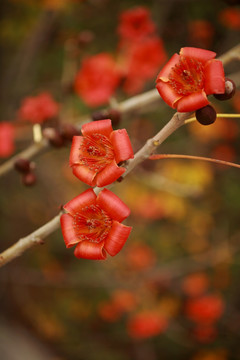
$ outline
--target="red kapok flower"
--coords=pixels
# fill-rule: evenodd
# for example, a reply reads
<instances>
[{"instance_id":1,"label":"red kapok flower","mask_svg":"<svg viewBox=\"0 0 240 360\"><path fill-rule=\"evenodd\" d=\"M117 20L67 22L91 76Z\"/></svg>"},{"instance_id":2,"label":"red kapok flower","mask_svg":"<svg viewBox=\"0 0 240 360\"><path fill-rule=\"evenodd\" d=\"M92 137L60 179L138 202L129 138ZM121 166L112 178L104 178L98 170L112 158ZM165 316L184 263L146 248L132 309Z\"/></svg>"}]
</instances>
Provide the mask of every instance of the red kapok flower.
<instances>
[{"instance_id":1,"label":"red kapok flower","mask_svg":"<svg viewBox=\"0 0 240 360\"><path fill-rule=\"evenodd\" d=\"M110 54L106 53L101 53L87 58L83 61L82 66L76 76L75 85L75 89L77 93L83 100L87 105L92 106L98 106L107 103L117 87L120 81L120 73L115 62L113 58Z\"/></svg>"},{"instance_id":2,"label":"red kapok flower","mask_svg":"<svg viewBox=\"0 0 240 360\"><path fill-rule=\"evenodd\" d=\"M195 339L201 343L208 343L214 341L217 335L217 330L215 326L211 324L197 324L195 328L192 330L192 334Z\"/></svg>"},{"instance_id":3,"label":"red kapok flower","mask_svg":"<svg viewBox=\"0 0 240 360\"><path fill-rule=\"evenodd\" d=\"M9 157L13 153L15 149L14 140L14 128L12 124L7 122L1 122L0 125L0 157L5 158L5 157Z\"/></svg>"},{"instance_id":4,"label":"red kapok flower","mask_svg":"<svg viewBox=\"0 0 240 360\"><path fill-rule=\"evenodd\" d=\"M209 286L209 279L206 273L202 272L191 274L184 278L181 285L183 290L186 295L193 297L202 295L208 288Z\"/></svg>"},{"instance_id":5,"label":"red kapok flower","mask_svg":"<svg viewBox=\"0 0 240 360\"><path fill-rule=\"evenodd\" d=\"M135 43L125 48L125 54L122 56L125 57L126 66L126 79L123 86L125 91L129 94L133 94L142 90L144 85L146 81L151 79L156 75L160 65L165 62L166 58L166 53L161 39L157 37L151 37Z\"/></svg>"},{"instance_id":6,"label":"red kapok flower","mask_svg":"<svg viewBox=\"0 0 240 360\"><path fill-rule=\"evenodd\" d=\"M127 40L135 41L154 33L156 29L155 25L151 19L149 10L147 8L139 6L129 10L123 11L120 16L120 21L119 25L117 29L118 33L122 39Z\"/></svg>"},{"instance_id":7,"label":"red kapok flower","mask_svg":"<svg viewBox=\"0 0 240 360\"><path fill-rule=\"evenodd\" d=\"M164 101L173 108L177 108L177 112L185 112L194 111L203 107L209 104L207 97L207 95L214 94L221 94L225 92L225 79L223 66L221 61L214 59L216 55L214 52L197 48L185 47L180 50L180 54L174 54L167 64L162 69L157 77L157 83L156 87Z\"/></svg>"},{"instance_id":8,"label":"red kapok flower","mask_svg":"<svg viewBox=\"0 0 240 360\"><path fill-rule=\"evenodd\" d=\"M164 332L167 327L168 323L167 319L155 311L144 311L139 313L138 313L131 317L128 322L127 327L129 335L133 338L138 339L142 339L151 337L159 334L163 332Z\"/></svg>"},{"instance_id":9,"label":"red kapok flower","mask_svg":"<svg viewBox=\"0 0 240 360\"><path fill-rule=\"evenodd\" d=\"M59 110L59 104L55 102L50 93L45 92L33 97L26 97L22 102L21 106L19 110L19 116L21 120L25 120L29 121L33 123L41 123L45 121L46 120L53 118L58 114Z\"/></svg>"},{"instance_id":10,"label":"red kapok flower","mask_svg":"<svg viewBox=\"0 0 240 360\"><path fill-rule=\"evenodd\" d=\"M73 138L70 156L70 165L75 176L88 185L102 187L107 185L115 181L124 173L126 169L117 165L119 163L134 157L129 137L125 129L122 129L113 131L110 118L84 124L82 127L82 132L83 136L74 136Z\"/></svg>"},{"instance_id":11,"label":"red kapok flower","mask_svg":"<svg viewBox=\"0 0 240 360\"><path fill-rule=\"evenodd\" d=\"M219 15L219 21L226 27L230 29L237 30L239 30L240 28L240 10L239 8L235 8L229 7L221 11Z\"/></svg>"},{"instance_id":12,"label":"red kapok flower","mask_svg":"<svg viewBox=\"0 0 240 360\"><path fill-rule=\"evenodd\" d=\"M202 296L198 298L193 298L188 301L186 305L186 315L192 320L198 323L202 323L211 324L213 323L220 318L224 310L224 302L221 296L216 294L212 294L214 295L210 295Z\"/></svg>"},{"instance_id":13,"label":"red kapok flower","mask_svg":"<svg viewBox=\"0 0 240 360\"><path fill-rule=\"evenodd\" d=\"M81 258L99 260L106 258L106 252L113 257L121 250L127 239L130 233L132 228L120 223L129 216L130 212L129 208L113 193L107 189L103 189L97 196L92 189L88 189L75 198L68 202L63 208L68 212L62 215L60 220L63 236L67 249L77 244L74 254L77 258Z\"/></svg>"}]
</instances>

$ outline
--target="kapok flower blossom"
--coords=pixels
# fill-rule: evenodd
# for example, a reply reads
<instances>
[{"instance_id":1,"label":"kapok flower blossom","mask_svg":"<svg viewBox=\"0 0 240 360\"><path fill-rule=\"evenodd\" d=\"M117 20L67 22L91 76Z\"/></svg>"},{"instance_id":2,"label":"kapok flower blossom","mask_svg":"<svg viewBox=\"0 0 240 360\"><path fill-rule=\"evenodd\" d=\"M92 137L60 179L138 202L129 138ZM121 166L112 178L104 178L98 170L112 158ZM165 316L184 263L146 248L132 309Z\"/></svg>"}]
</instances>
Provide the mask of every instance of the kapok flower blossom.
<instances>
[{"instance_id":1,"label":"kapok flower blossom","mask_svg":"<svg viewBox=\"0 0 240 360\"><path fill-rule=\"evenodd\" d=\"M21 120L25 120L34 123L41 123L58 115L59 109L59 104L52 98L51 94L45 92L35 96L31 96L27 97L23 100L20 108L18 113Z\"/></svg>"},{"instance_id":2,"label":"kapok flower blossom","mask_svg":"<svg viewBox=\"0 0 240 360\"><path fill-rule=\"evenodd\" d=\"M84 60L80 69L76 76L75 83L75 90L76 92L88 106L93 106L91 107L102 105L107 103L119 84L121 77L120 72L115 61L111 55L107 53L101 53L96 55L89 57Z\"/></svg>"},{"instance_id":3,"label":"kapok flower blossom","mask_svg":"<svg viewBox=\"0 0 240 360\"><path fill-rule=\"evenodd\" d=\"M146 7L139 6L132 9L128 10L122 12L120 16L120 20L117 31L121 38L121 39L126 40L135 41L141 39L154 33L156 29L155 25L151 19L149 10Z\"/></svg>"},{"instance_id":4,"label":"kapok flower blossom","mask_svg":"<svg viewBox=\"0 0 240 360\"><path fill-rule=\"evenodd\" d=\"M212 295L207 295L196 298L189 299L186 305L186 313L187 317L197 323L211 324L216 322L223 314L225 305L223 300L221 296L217 294L210 294Z\"/></svg>"},{"instance_id":5,"label":"kapok flower blossom","mask_svg":"<svg viewBox=\"0 0 240 360\"><path fill-rule=\"evenodd\" d=\"M88 189L67 203L63 208L68 212L63 214L60 219L63 236L67 249L77 244L73 254L78 258L101 260L106 258L106 252L113 257L121 250L130 234L132 227L121 224L123 220L129 216L131 210L113 193L107 189L103 189L97 196L92 189Z\"/></svg>"},{"instance_id":6,"label":"kapok flower blossom","mask_svg":"<svg viewBox=\"0 0 240 360\"><path fill-rule=\"evenodd\" d=\"M152 310L147 310L135 314L128 320L127 327L128 332L130 336L131 337L137 339L143 339L155 336L165 331L168 325L168 320L156 311Z\"/></svg>"},{"instance_id":7,"label":"kapok flower blossom","mask_svg":"<svg viewBox=\"0 0 240 360\"><path fill-rule=\"evenodd\" d=\"M216 53L208 50L190 47L185 47L180 49L180 54L174 54L157 76L156 86L162 99L172 108L177 108L177 112L188 112L197 110L209 104L207 95L214 94L223 94L225 91L225 76L222 62L215 59Z\"/></svg>"},{"instance_id":8,"label":"kapok flower blossom","mask_svg":"<svg viewBox=\"0 0 240 360\"><path fill-rule=\"evenodd\" d=\"M125 79L123 86L127 94L133 94L142 91L146 81L153 79L156 75L158 71L160 65L164 63L167 57L162 40L159 37L155 36L153 37L144 39L144 40L129 45L124 49L123 58L125 58L125 66L126 70Z\"/></svg>"},{"instance_id":9,"label":"kapok flower blossom","mask_svg":"<svg viewBox=\"0 0 240 360\"><path fill-rule=\"evenodd\" d=\"M81 131L83 136L74 136L70 153L70 165L75 176L88 185L102 187L107 185L115 181L124 173L126 169L117 165L120 163L134 157L134 155L130 141L126 129L113 130L110 119L105 119L84 124Z\"/></svg>"}]
</instances>

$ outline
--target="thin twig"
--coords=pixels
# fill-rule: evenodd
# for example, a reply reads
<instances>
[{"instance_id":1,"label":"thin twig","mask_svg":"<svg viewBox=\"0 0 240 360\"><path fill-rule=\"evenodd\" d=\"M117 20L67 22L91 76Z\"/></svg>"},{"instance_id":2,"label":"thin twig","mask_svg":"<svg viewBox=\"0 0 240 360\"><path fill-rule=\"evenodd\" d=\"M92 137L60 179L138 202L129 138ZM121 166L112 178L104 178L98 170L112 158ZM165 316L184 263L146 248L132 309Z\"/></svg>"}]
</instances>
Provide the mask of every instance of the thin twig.
<instances>
[{"instance_id":1,"label":"thin twig","mask_svg":"<svg viewBox=\"0 0 240 360\"><path fill-rule=\"evenodd\" d=\"M20 239L14 244L3 252L0 256L0 266L2 266L6 264L6 263L19 256L28 249L37 244L44 244L43 239L47 237L50 234L59 228L59 223L62 212L60 212L60 213L47 223L29 235L25 237Z\"/></svg>"}]
</instances>

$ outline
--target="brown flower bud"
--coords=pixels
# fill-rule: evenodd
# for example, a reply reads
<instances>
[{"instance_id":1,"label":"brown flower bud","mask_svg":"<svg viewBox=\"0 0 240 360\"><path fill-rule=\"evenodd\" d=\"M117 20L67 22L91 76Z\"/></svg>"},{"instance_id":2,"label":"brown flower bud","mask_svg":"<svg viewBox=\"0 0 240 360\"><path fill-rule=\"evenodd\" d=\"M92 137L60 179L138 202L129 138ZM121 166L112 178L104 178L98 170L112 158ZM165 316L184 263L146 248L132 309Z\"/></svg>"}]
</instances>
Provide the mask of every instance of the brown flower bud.
<instances>
[{"instance_id":1,"label":"brown flower bud","mask_svg":"<svg viewBox=\"0 0 240 360\"><path fill-rule=\"evenodd\" d=\"M48 127L43 130L43 135L49 142L52 146L57 147L62 147L64 144L64 140L60 133L57 129Z\"/></svg>"},{"instance_id":2,"label":"brown flower bud","mask_svg":"<svg viewBox=\"0 0 240 360\"><path fill-rule=\"evenodd\" d=\"M22 181L23 185L28 186L33 186L36 182L37 179L35 174L33 172L29 172L25 174L23 174L22 179Z\"/></svg>"},{"instance_id":3,"label":"brown flower bud","mask_svg":"<svg viewBox=\"0 0 240 360\"><path fill-rule=\"evenodd\" d=\"M103 120L108 118L107 116L107 112L105 111L97 111L93 113L92 114L91 116L93 121Z\"/></svg>"},{"instance_id":4,"label":"brown flower bud","mask_svg":"<svg viewBox=\"0 0 240 360\"><path fill-rule=\"evenodd\" d=\"M110 109L108 112L108 114L107 118L111 119L112 120L112 124L115 126L119 124L121 120L121 112L118 110L114 109Z\"/></svg>"},{"instance_id":5,"label":"brown flower bud","mask_svg":"<svg viewBox=\"0 0 240 360\"><path fill-rule=\"evenodd\" d=\"M61 125L61 127L60 132L64 140L68 141L72 141L73 136L78 135L80 135L80 131L78 130L76 126L75 126L71 124L65 123Z\"/></svg>"},{"instance_id":6,"label":"brown flower bud","mask_svg":"<svg viewBox=\"0 0 240 360\"><path fill-rule=\"evenodd\" d=\"M23 158L19 158L15 161L14 166L14 167L18 172L23 173L28 173L30 170L30 161L27 159Z\"/></svg>"},{"instance_id":7,"label":"brown flower bud","mask_svg":"<svg viewBox=\"0 0 240 360\"><path fill-rule=\"evenodd\" d=\"M214 97L217 99L222 101L231 99L234 95L236 90L236 86L234 82L231 79L225 78L225 92L222 94L214 94Z\"/></svg>"},{"instance_id":8,"label":"brown flower bud","mask_svg":"<svg viewBox=\"0 0 240 360\"><path fill-rule=\"evenodd\" d=\"M195 114L197 120L200 124L205 125L209 125L215 122L216 118L216 112L214 108L210 105L208 105L204 107L197 110Z\"/></svg>"}]
</instances>

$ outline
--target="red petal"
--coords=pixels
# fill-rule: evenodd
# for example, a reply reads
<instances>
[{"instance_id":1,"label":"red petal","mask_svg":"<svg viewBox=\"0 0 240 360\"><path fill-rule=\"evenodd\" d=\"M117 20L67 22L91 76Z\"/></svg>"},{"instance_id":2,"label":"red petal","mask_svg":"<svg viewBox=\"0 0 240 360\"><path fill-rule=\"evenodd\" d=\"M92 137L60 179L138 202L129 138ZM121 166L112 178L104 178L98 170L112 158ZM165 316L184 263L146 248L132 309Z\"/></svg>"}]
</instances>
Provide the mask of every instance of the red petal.
<instances>
[{"instance_id":1,"label":"red petal","mask_svg":"<svg viewBox=\"0 0 240 360\"><path fill-rule=\"evenodd\" d=\"M209 102L204 92L196 92L189 95L183 97L178 101L177 106L177 111L180 112L189 112L194 111L209 104Z\"/></svg>"},{"instance_id":2,"label":"red petal","mask_svg":"<svg viewBox=\"0 0 240 360\"><path fill-rule=\"evenodd\" d=\"M87 241L81 241L76 247L74 251L74 255L78 258L90 259L93 260L102 260L106 259L106 254L103 248L104 244L103 242L99 243L95 243Z\"/></svg>"},{"instance_id":3,"label":"red petal","mask_svg":"<svg viewBox=\"0 0 240 360\"><path fill-rule=\"evenodd\" d=\"M179 62L180 58L181 57L177 54L174 54L167 63L162 69L159 73L157 77L157 81L161 79L161 80L165 82L169 81L168 77L173 67Z\"/></svg>"},{"instance_id":4,"label":"red petal","mask_svg":"<svg viewBox=\"0 0 240 360\"><path fill-rule=\"evenodd\" d=\"M174 91L172 87L167 83L160 81L159 81L156 86L157 89L159 93L162 98L170 107L175 108L176 108L176 102L183 97L180 95Z\"/></svg>"},{"instance_id":5,"label":"red petal","mask_svg":"<svg viewBox=\"0 0 240 360\"><path fill-rule=\"evenodd\" d=\"M125 243L132 229L132 227L126 226L116 221L113 221L112 227L105 242L104 249L112 256L114 256L121 250Z\"/></svg>"},{"instance_id":6,"label":"red petal","mask_svg":"<svg viewBox=\"0 0 240 360\"><path fill-rule=\"evenodd\" d=\"M63 214L62 216L61 214L60 220L63 237L67 248L69 248L79 242L79 240L76 235L73 226L73 218L71 215L67 214Z\"/></svg>"},{"instance_id":7,"label":"red petal","mask_svg":"<svg viewBox=\"0 0 240 360\"><path fill-rule=\"evenodd\" d=\"M118 167L115 161L112 161L111 163L107 165L104 169L97 174L96 179L96 184L98 187L102 187L110 184L117 180L125 171L126 169L122 167Z\"/></svg>"},{"instance_id":8,"label":"red petal","mask_svg":"<svg viewBox=\"0 0 240 360\"><path fill-rule=\"evenodd\" d=\"M106 211L109 216L114 220L121 222L125 219L130 215L130 210L126 204L116 195L109 190L107 189L103 189L98 195L97 199L97 203L102 209Z\"/></svg>"},{"instance_id":9,"label":"red petal","mask_svg":"<svg viewBox=\"0 0 240 360\"><path fill-rule=\"evenodd\" d=\"M73 173L77 178L90 186L95 186L95 180L96 172L89 169L87 166L81 165L75 164L77 165L73 165L72 168Z\"/></svg>"},{"instance_id":10,"label":"red petal","mask_svg":"<svg viewBox=\"0 0 240 360\"><path fill-rule=\"evenodd\" d=\"M111 132L113 131L110 119L106 119L102 120L94 121L84 124L84 126L83 124L81 130L83 135L86 136L84 135L100 134L110 137Z\"/></svg>"},{"instance_id":11,"label":"red petal","mask_svg":"<svg viewBox=\"0 0 240 360\"><path fill-rule=\"evenodd\" d=\"M80 157L79 158L80 152L80 147L83 142L84 138L81 136L74 136L72 142L70 154L69 163L71 167L74 163L75 164L79 163Z\"/></svg>"},{"instance_id":12,"label":"red petal","mask_svg":"<svg viewBox=\"0 0 240 360\"><path fill-rule=\"evenodd\" d=\"M212 59L215 58L216 54L216 53L211 51L198 48L190 47L185 47L180 49L180 55L187 57L193 58L200 61L204 63L207 61Z\"/></svg>"},{"instance_id":13,"label":"red petal","mask_svg":"<svg viewBox=\"0 0 240 360\"><path fill-rule=\"evenodd\" d=\"M126 129L121 129L112 132L110 137L114 150L115 157L116 163L127 160L131 158L134 158L134 155L130 140L128 135Z\"/></svg>"},{"instance_id":14,"label":"red petal","mask_svg":"<svg viewBox=\"0 0 240 360\"><path fill-rule=\"evenodd\" d=\"M96 201L96 195L93 190L94 189L88 189L67 203L64 207L65 210L72 215L79 211L83 208L88 205L94 204Z\"/></svg>"},{"instance_id":15,"label":"red petal","mask_svg":"<svg viewBox=\"0 0 240 360\"><path fill-rule=\"evenodd\" d=\"M206 94L223 94L225 91L225 77L223 65L221 61L219 60L211 60L206 63L204 71L205 79L204 87Z\"/></svg>"}]
</instances>

